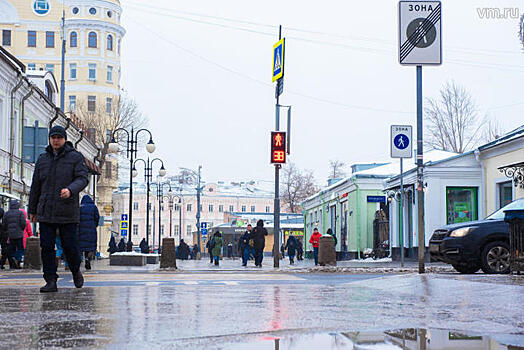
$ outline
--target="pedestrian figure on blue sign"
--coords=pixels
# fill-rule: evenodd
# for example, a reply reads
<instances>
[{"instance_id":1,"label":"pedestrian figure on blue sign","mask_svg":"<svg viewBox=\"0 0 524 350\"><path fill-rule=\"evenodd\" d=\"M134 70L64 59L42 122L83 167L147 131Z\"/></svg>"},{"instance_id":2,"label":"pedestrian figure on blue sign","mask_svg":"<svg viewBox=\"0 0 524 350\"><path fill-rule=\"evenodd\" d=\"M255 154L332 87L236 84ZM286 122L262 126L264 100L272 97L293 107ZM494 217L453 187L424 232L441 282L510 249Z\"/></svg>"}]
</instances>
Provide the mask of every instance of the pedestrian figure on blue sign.
<instances>
[{"instance_id":1,"label":"pedestrian figure on blue sign","mask_svg":"<svg viewBox=\"0 0 524 350\"><path fill-rule=\"evenodd\" d=\"M398 143L398 147L400 148L404 148L405 147L404 140L403 136L400 136Z\"/></svg>"}]
</instances>

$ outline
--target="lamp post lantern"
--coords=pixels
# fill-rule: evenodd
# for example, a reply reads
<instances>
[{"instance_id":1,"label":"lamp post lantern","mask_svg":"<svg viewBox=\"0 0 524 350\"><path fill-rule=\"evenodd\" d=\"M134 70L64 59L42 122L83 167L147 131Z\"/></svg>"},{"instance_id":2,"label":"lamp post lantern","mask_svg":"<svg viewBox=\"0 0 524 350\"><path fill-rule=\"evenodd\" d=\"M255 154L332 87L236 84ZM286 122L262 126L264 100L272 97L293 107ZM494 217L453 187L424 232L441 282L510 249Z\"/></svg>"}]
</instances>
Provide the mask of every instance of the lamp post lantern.
<instances>
[{"instance_id":1,"label":"lamp post lantern","mask_svg":"<svg viewBox=\"0 0 524 350\"><path fill-rule=\"evenodd\" d=\"M130 160L129 193L128 219L129 223L128 230L128 240L132 239L130 231L133 227L132 216L133 218L133 177L134 161L137 155L138 137L139 133L146 132L150 135L149 141L146 145L146 149L149 153L153 153L156 147L152 139L152 135L150 131L146 129L140 129L136 131L132 128L130 132L122 127L114 130L111 136L111 141L107 147L108 153L117 153L119 150L119 146L115 137L119 132L124 131L126 134L126 157Z\"/></svg>"}]
</instances>

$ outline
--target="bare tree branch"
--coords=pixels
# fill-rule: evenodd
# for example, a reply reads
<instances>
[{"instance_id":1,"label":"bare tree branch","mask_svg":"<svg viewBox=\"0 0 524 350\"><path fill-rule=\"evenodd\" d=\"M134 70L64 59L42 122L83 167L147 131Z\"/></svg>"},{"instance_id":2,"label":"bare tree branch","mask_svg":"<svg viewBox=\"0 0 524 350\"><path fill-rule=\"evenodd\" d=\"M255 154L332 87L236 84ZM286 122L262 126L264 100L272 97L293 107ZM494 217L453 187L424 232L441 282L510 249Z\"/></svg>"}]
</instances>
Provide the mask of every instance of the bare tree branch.
<instances>
[{"instance_id":1,"label":"bare tree branch","mask_svg":"<svg viewBox=\"0 0 524 350\"><path fill-rule=\"evenodd\" d=\"M330 172L328 179L335 179L345 177L346 175L344 168L346 164L344 162L337 160L330 160L329 165L331 169Z\"/></svg>"},{"instance_id":2,"label":"bare tree branch","mask_svg":"<svg viewBox=\"0 0 524 350\"><path fill-rule=\"evenodd\" d=\"M288 206L291 213L297 213L301 211L300 203L304 200L318 191L312 171L298 169L294 163L289 163L283 170L283 175L281 179L282 191L281 195L283 203Z\"/></svg>"},{"instance_id":3,"label":"bare tree branch","mask_svg":"<svg viewBox=\"0 0 524 350\"><path fill-rule=\"evenodd\" d=\"M502 127L498 120L494 119L490 119L486 124L483 131L482 136L482 140L484 143L488 143L497 139L501 137L505 132Z\"/></svg>"},{"instance_id":4,"label":"bare tree branch","mask_svg":"<svg viewBox=\"0 0 524 350\"><path fill-rule=\"evenodd\" d=\"M462 153L475 147L480 139L483 127L486 123L486 118L479 118L475 103L467 90L463 87L458 85L453 82L448 82L441 90L439 99L428 98L426 101L425 116L427 137L425 142L430 148L443 150L458 153Z\"/></svg>"}]
</instances>

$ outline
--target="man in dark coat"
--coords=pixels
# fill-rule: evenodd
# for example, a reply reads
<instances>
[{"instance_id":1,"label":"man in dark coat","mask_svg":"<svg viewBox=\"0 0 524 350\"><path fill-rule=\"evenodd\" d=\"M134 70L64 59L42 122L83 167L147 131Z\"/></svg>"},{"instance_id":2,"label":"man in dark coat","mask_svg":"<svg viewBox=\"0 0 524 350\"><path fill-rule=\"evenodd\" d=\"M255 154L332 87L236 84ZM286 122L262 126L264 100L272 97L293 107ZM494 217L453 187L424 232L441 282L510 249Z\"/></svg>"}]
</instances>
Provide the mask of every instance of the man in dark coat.
<instances>
[{"instance_id":1,"label":"man in dark coat","mask_svg":"<svg viewBox=\"0 0 524 350\"><path fill-rule=\"evenodd\" d=\"M254 230L252 237L254 241L255 255L255 266L262 267L263 252L265 245L265 238L268 234L267 230L262 226L264 225L263 220L258 220L257 225Z\"/></svg>"},{"instance_id":2,"label":"man in dark coat","mask_svg":"<svg viewBox=\"0 0 524 350\"><path fill-rule=\"evenodd\" d=\"M119 250L118 249L116 242L115 237L112 235L110 239L107 251L111 254L115 253Z\"/></svg>"},{"instance_id":3,"label":"man in dark coat","mask_svg":"<svg viewBox=\"0 0 524 350\"><path fill-rule=\"evenodd\" d=\"M290 264L293 265L294 263L294 259L296 251L297 245L298 245L297 242L296 238L292 235L290 235L286 243L285 248L286 248L288 252L288 256L290 261Z\"/></svg>"},{"instance_id":4,"label":"man in dark coat","mask_svg":"<svg viewBox=\"0 0 524 350\"><path fill-rule=\"evenodd\" d=\"M4 214L4 210L0 207L0 246L1 250L0 265L0 269L4 269L4 265L6 261L9 257L8 250L8 238L7 233L4 228L1 222ZM10 260L10 267L12 263Z\"/></svg>"},{"instance_id":5,"label":"man in dark coat","mask_svg":"<svg viewBox=\"0 0 524 350\"><path fill-rule=\"evenodd\" d=\"M182 238L180 241L179 247L179 251L180 259L184 260L188 260L189 252L189 247Z\"/></svg>"},{"instance_id":6,"label":"man in dark coat","mask_svg":"<svg viewBox=\"0 0 524 350\"><path fill-rule=\"evenodd\" d=\"M251 238L252 230L252 226L248 223L247 229L239 239L239 250L242 257L242 266L247 266L247 262L249 258L250 250L249 242L252 237Z\"/></svg>"},{"instance_id":7,"label":"man in dark coat","mask_svg":"<svg viewBox=\"0 0 524 350\"><path fill-rule=\"evenodd\" d=\"M78 238L80 251L84 253L85 259L85 268L90 271L91 267L90 262L94 257L97 247L97 229L100 217L99 212L92 198L88 195L84 195L81 201L80 212L80 216L79 233Z\"/></svg>"},{"instance_id":8,"label":"man in dark coat","mask_svg":"<svg viewBox=\"0 0 524 350\"><path fill-rule=\"evenodd\" d=\"M146 238L143 238L139 245L140 249L142 254L148 254L149 252L149 247L145 239Z\"/></svg>"},{"instance_id":9,"label":"man in dark coat","mask_svg":"<svg viewBox=\"0 0 524 350\"><path fill-rule=\"evenodd\" d=\"M55 126L50 129L49 136L49 143L45 152L41 154L35 166L31 187L28 212L33 223L39 221L41 253L43 268L43 273L46 285L39 290L43 292L57 292L56 282L58 278L54 247L57 229L60 235L62 245L72 274L75 287L82 288L84 280L80 268L81 262L77 239L77 232L79 220L79 193L88 185L88 171L83 155L76 150L71 142L67 141L67 135L65 129L60 126Z\"/></svg>"},{"instance_id":10,"label":"man in dark coat","mask_svg":"<svg viewBox=\"0 0 524 350\"><path fill-rule=\"evenodd\" d=\"M129 240L126 245L126 251L128 252L132 252L133 250L133 242L130 240Z\"/></svg>"},{"instance_id":11,"label":"man in dark coat","mask_svg":"<svg viewBox=\"0 0 524 350\"><path fill-rule=\"evenodd\" d=\"M118 250L116 251L121 252L125 252L126 250L126 244L124 238L121 238L121 239L118 245Z\"/></svg>"},{"instance_id":12,"label":"man in dark coat","mask_svg":"<svg viewBox=\"0 0 524 350\"><path fill-rule=\"evenodd\" d=\"M9 210L3 215L2 224L6 232L9 239L9 251L8 255L9 257L10 267L17 269L20 268L21 252L23 248L23 235L26 224L25 214L20 209L20 203L16 200L11 200Z\"/></svg>"},{"instance_id":13,"label":"man in dark coat","mask_svg":"<svg viewBox=\"0 0 524 350\"><path fill-rule=\"evenodd\" d=\"M297 260L299 261L303 260L303 244L301 240L299 238L297 241Z\"/></svg>"}]
</instances>

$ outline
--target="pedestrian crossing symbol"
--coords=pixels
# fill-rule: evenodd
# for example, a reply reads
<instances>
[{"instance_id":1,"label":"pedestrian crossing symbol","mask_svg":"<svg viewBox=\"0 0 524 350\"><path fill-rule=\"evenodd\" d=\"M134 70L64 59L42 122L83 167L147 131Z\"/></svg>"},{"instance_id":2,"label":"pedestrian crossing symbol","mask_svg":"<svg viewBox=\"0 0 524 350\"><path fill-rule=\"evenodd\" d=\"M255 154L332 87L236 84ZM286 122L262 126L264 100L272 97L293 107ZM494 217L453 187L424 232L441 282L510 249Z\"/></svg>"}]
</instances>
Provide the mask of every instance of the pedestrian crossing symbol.
<instances>
[{"instance_id":1,"label":"pedestrian crossing symbol","mask_svg":"<svg viewBox=\"0 0 524 350\"><path fill-rule=\"evenodd\" d=\"M412 126L408 125L391 125L391 158L412 158Z\"/></svg>"},{"instance_id":2,"label":"pedestrian crossing symbol","mask_svg":"<svg viewBox=\"0 0 524 350\"><path fill-rule=\"evenodd\" d=\"M273 47L273 54L272 77L272 83L283 77L284 73L284 58L285 42L285 38L277 42Z\"/></svg>"}]
</instances>

